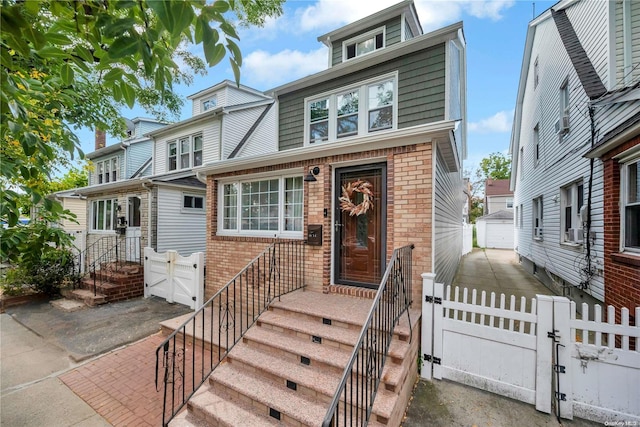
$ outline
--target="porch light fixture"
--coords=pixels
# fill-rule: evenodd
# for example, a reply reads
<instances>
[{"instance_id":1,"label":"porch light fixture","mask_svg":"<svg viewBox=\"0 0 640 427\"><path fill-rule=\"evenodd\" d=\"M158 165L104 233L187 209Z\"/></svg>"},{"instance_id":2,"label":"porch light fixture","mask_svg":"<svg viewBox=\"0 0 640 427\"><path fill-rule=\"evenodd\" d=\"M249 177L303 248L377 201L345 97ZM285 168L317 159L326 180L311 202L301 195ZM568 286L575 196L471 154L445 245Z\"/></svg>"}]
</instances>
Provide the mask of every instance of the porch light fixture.
<instances>
[{"instance_id":1,"label":"porch light fixture","mask_svg":"<svg viewBox=\"0 0 640 427\"><path fill-rule=\"evenodd\" d=\"M316 177L319 173L320 172L320 168L316 166L316 167L310 169L307 175L304 179L304 182L315 182L317 181Z\"/></svg>"}]
</instances>

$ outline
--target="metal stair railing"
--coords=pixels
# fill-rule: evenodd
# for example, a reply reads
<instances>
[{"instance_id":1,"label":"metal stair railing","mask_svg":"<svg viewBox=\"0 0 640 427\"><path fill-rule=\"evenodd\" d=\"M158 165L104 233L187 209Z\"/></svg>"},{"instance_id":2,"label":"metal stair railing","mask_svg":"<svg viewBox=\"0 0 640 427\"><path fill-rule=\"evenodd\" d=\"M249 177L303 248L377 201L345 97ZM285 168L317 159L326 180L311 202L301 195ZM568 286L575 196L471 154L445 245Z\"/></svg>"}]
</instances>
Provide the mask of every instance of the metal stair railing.
<instances>
[{"instance_id":1,"label":"metal stair railing","mask_svg":"<svg viewBox=\"0 0 640 427\"><path fill-rule=\"evenodd\" d=\"M394 250L369 313L350 358L323 422L322 427L336 426L364 426L368 424L393 335L394 329L405 310L409 317L409 308L412 302L412 251L415 245L408 245ZM409 324L411 329L411 318Z\"/></svg>"},{"instance_id":2,"label":"metal stair railing","mask_svg":"<svg viewBox=\"0 0 640 427\"><path fill-rule=\"evenodd\" d=\"M81 262L85 262L84 272L78 274L79 280L89 275L93 281L93 290L94 296L97 295L97 288L106 280L104 268L111 272L119 272L125 264L142 264L143 261L141 255L142 250L141 243L141 237L107 236L95 242L87 249L88 253L77 255Z\"/></svg>"},{"instance_id":3,"label":"metal stair railing","mask_svg":"<svg viewBox=\"0 0 640 427\"><path fill-rule=\"evenodd\" d=\"M299 241L274 242L254 259L171 334L156 348L156 390L163 393L163 411L162 422L165 427L180 410L254 323L276 298L304 287L304 241Z\"/></svg>"}]
</instances>

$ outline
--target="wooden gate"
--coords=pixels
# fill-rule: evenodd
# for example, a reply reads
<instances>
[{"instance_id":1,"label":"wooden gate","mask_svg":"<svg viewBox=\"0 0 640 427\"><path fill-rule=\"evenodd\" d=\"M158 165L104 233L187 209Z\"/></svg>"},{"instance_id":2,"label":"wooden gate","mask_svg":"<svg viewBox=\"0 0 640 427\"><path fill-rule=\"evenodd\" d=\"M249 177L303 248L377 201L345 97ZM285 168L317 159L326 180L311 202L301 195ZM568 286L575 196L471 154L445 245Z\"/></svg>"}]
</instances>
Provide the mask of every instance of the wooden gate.
<instances>
[{"instance_id":1,"label":"wooden gate","mask_svg":"<svg viewBox=\"0 0 640 427\"><path fill-rule=\"evenodd\" d=\"M182 257L175 251L170 251L160 254L156 253L152 248L147 247L144 249L145 261L144 273L145 279L144 297L157 296L165 299L171 303L175 302L186 305L193 309L197 309L203 304L204 288L204 254L200 252L194 253L187 257Z\"/></svg>"},{"instance_id":2,"label":"wooden gate","mask_svg":"<svg viewBox=\"0 0 640 427\"><path fill-rule=\"evenodd\" d=\"M566 298L538 295L529 301L522 297L518 302L513 295L508 300L502 293L498 300L493 292L489 297L483 292L455 289L434 283L434 274L423 274L423 329L422 344L423 362L421 376L426 379L448 379L535 405L537 410L548 413L555 411L557 417L572 419L574 415L598 422L632 421L640 423L640 353L638 349L640 326L629 326L629 310L621 309L621 324L615 324L615 307L608 307L607 323L602 322L601 306L595 306L593 320L577 318L575 305ZM581 309L584 314L590 313L585 303ZM640 308L635 308L636 319L640 318Z\"/></svg>"}]
</instances>

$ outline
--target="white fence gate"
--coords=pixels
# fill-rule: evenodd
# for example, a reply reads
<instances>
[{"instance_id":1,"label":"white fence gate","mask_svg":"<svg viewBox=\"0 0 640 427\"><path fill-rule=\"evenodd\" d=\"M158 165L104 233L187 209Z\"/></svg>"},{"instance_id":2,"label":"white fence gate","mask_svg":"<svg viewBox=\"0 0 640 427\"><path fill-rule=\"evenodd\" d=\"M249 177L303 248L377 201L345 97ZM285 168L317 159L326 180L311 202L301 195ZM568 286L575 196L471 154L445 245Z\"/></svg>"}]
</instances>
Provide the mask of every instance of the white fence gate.
<instances>
[{"instance_id":1,"label":"white fence gate","mask_svg":"<svg viewBox=\"0 0 640 427\"><path fill-rule=\"evenodd\" d=\"M469 253L473 250L473 233L474 225L465 223L463 226L463 235L462 254L463 256Z\"/></svg>"},{"instance_id":2,"label":"white fence gate","mask_svg":"<svg viewBox=\"0 0 640 427\"><path fill-rule=\"evenodd\" d=\"M197 309L203 304L204 288L204 254L200 252L194 253L187 257L182 257L175 251L169 251L159 254L147 246L144 250L144 297L158 296L165 299L171 303L175 302L186 305L193 309Z\"/></svg>"},{"instance_id":3,"label":"white fence gate","mask_svg":"<svg viewBox=\"0 0 640 427\"><path fill-rule=\"evenodd\" d=\"M503 293L497 302L493 292L488 299L484 290L479 296L476 290L454 290L453 299L450 288L434 282L434 274L423 274L423 335L422 340L423 364L421 374L423 378L449 379L535 405L537 410L551 414L552 402L557 416L570 419L575 416L599 422L640 422L640 354L638 350L640 326L629 326L629 313L627 309L621 309L621 324L615 324L615 308L608 307L607 323L602 322L601 308L596 305L594 319L576 319L576 306L566 298L539 295L529 301L522 297L516 305L516 298L511 296L508 303ZM640 307L636 309L636 319L640 318ZM585 303L583 313L589 313Z\"/></svg>"}]
</instances>

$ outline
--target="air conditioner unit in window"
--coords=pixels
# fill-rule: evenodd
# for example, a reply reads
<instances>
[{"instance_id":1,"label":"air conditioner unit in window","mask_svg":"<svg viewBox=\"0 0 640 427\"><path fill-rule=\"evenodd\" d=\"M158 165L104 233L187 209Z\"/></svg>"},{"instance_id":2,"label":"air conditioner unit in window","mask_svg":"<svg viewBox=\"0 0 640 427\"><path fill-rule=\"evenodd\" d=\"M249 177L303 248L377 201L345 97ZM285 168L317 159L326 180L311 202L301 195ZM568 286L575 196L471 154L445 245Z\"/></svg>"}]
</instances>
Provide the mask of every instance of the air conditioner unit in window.
<instances>
[{"instance_id":1,"label":"air conditioner unit in window","mask_svg":"<svg viewBox=\"0 0 640 427\"><path fill-rule=\"evenodd\" d=\"M583 229L581 228L570 228L568 231L568 236L571 241L577 243L582 243L583 239Z\"/></svg>"},{"instance_id":2,"label":"air conditioner unit in window","mask_svg":"<svg viewBox=\"0 0 640 427\"><path fill-rule=\"evenodd\" d=\"M556 134L564 134L568 132L570 123L569 116L565 115L564 115L558 119L555 124L555 130Z\"/></svg>"},{"instance_id":3,"label":"air conditioner unit in window","mask_svg":"<svg viewBox=\"0 0 640 427\"><path fill-rule=\"evenodd\" d=\"M535 227L534 230L534 238L536 238L541 239L543 235L543 231L542 227Z\"/></svg>"}]
</instances>

